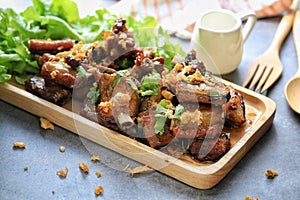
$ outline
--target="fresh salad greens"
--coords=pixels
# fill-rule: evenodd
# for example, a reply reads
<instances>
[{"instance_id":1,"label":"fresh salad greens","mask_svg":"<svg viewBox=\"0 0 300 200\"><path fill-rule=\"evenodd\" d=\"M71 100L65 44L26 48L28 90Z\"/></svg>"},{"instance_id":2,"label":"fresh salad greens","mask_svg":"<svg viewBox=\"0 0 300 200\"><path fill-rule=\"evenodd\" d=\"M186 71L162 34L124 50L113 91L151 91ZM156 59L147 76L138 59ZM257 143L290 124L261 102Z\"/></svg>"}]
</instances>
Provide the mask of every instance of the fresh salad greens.
<instances>
[{"instance_id":1,"label":"fresh salad greens","mask_svg":"<svg viewBox=\"0 0 300 200\"><path fill-rule=\"evenodd\" d=\"M41 34L41 30L35 28L29 29L26 22L25 22L24 18L15 13L12 9L8 9L4 10L0 8L0 70L0 83L11 79L12 73L24 74L29 73L38 73L38 68L37 63L33 60L31 55L26 46L24 41L28 40L28 38L32 38L37 37Z\"/></svg>"},{"instance_id":2,"label":"fresh salad greens","mask_svg":"<svg viewBox=\"0 0 300 200\"><path fill-rule=\"evenodd\" d=\"M37 64L27 47L29 39L64 39L68 38L82 41L85 43L91 43L95 41L102 41L102 32L109 31L118 17L105 9L100 9L84 17L80 17L76 3L71 0L32 0L33 5L28 7L21 13L17 13L11 8L6 9L0 8L0 83L4 82L11 79L12 75L17 75L17 80L21 85L26 78L26 75L32 74L36 74L40 71ZM127 20L127 26L134 34L137 45L144 47L152 47L156 54L165 58L165 63L168 67L172 66L171 61L175 54L185 55L182 49L179 45L175 45L170 42L170 36L162 28L154 29L158 24L155 18L148 16L141 20L137 20L130 16L118 16L123 17Z\"/></svg>"},{"instance_id":3,"label":"fresh salad greens","mask_svg":"<svg viewBox=\"0 0 300 200\"><path fill-rule=\"evenodd\" d=\"M170 35L161 26L157 27L158 23L156 19L152 17L146 17L140 21L135 20L132 16L128 16L124 18L126 18L127 22L127 26L131 29L134 34L134 38L137 46L144 47L151 47L155 52L157 57L163 57L165 60L165 66L170 69L172 67L172 63L173 57L177 54L184 57L186 53L183 50L180 44L175 44L171 42Z\"/></svg>"}]
</instances>

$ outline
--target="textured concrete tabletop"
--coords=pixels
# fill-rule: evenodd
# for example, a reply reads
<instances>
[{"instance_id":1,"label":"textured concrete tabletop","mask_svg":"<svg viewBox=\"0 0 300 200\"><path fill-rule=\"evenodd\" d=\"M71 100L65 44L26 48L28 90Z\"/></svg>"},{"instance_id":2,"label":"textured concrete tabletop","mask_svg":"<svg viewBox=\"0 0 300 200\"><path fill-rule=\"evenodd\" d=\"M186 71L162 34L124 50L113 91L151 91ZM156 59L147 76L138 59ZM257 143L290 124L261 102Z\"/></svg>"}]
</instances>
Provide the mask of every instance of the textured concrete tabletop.
<instances>
[{"instance_id":1,"label":"textured concrete tabletop","mask_svg":"<svg viewBox=\"0 0 300 200\"><path fill-rule=\"evenodd\" d=\"M134 167L140 164L116 153L110 151L92 142L86 140L62 128L55 126L55 131L41 129L38 117L0 100L0 199L105 199L109 200L114 199L151 199L155 200L170 199L199 199L203 200L210 199L241 200L247 196L256 197L260 200L300 199L300 183L299 179L300 169L300 116L294 113L289 107L284 96L284 85L294 74L297 69L297 58L291 33L283 44L280 55L284 66L283 74L275 86L268 90L266 95L277 103L277 109L273 125L265 134L219 184L208 190L196 189L180 182L159 172L154 171L131 177L129 173L121 170L126 166ZM259 20L245 45L243 61L235 72L222 78L238 84L242 84L246 72L251 61L265 50L270 43L277 27L280 17ZM273 179L268 179L264 173L267 169L275 169L279 174ZM88 175L80 172L78 164L83 162L89 165L90 171ZM26 149L13 149L12 144L17 141L24 141L27 145ZM61 178L56 175L57 170L63 169L67 166L69 170L66 178ZM99 163L90 162L91 152L98 152L101 159ZM103 186L105 192L100 196L96 197L93 190L99 185ZM95 174L96 170L102 172L102 176L98 179ZM65 152L58 151L60 146L65 146ZM23 170L26 165L28 170Z\"/></svg>"}]
</instances>

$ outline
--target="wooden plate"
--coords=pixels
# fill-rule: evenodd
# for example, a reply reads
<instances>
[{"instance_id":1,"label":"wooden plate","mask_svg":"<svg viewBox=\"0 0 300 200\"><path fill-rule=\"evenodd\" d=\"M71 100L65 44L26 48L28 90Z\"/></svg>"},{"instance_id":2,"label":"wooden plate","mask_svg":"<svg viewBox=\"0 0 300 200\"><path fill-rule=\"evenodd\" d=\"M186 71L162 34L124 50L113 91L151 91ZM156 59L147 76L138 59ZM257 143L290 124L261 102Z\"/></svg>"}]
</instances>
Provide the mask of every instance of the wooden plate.
<instances>
[{"instance_id":1,"label":"wooden plate","mask_svg":"<svg viewBox=\"0 0 300 200\"><path fill-rule=\"evenodd\" d=\"M44 117L57 125L86 138L114 151L146 165L176 179L196 188L203 189L207 189L212 187L222 180L224 177L269 128L272 124L275 115L276 105L272 100L264 96L224 80L225 84L231 85L239 91L244 97L246 105L246 113L248 122L245 127L231 131L231 149L219 161L212 163L203 163L197 162L188 156L183 156L179 159L176 158L159 151L93 122L73 112L70 105L62 107L57 106L30 93L26 92L23 88L12 83L6 83L0 84L0 99L5 101L22 109L40 117Z\"/></svg>"}]
</instances>

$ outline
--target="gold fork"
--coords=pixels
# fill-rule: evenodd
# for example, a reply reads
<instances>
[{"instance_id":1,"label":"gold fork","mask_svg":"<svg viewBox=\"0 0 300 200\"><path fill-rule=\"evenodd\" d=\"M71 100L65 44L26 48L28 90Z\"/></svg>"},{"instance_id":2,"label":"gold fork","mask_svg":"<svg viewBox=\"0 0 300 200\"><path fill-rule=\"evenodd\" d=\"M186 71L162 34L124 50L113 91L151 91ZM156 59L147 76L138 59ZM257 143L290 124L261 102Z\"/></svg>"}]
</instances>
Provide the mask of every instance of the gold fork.
<instances>
[{"instance_id":1,"label":"gold fork","mask_svg":"<svg viewBox=\"0 0 300 200\"><path fill-rule=\"evenodd\" d=\"M283 68L279 55L279 51L282 43L290 31L292 26L295 13L298 8L299 0L294 0L289 10L282 18L279 24L275 34L272 42L268 49L261 55L254 60L250 65L244 82L243 87L250 85L248 88L251 89L256 85L257 85L255 89L256 93L260 88L262 93L270 87L280 76L282 74Z\"/></svg>"}]
</instances>

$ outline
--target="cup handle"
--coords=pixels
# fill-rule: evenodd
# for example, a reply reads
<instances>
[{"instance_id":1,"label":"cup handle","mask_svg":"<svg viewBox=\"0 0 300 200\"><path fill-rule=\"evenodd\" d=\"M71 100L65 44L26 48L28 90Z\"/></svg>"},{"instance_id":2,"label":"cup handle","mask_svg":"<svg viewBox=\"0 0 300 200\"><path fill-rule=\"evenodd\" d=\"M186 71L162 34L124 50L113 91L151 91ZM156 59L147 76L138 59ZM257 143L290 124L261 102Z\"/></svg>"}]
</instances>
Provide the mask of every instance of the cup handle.
<instances>
[{"instance_id":1,"label":"cup handle","mask_svg":"<svg viewBox=\"0 0 300 200\"><path fill-rule=\"evenodd\" d=\"M254 26L257 20L257 18L255 12L251 10L246 10L238 13L237 14L242 21L243 21L247 20L244 26L242 31L243 39L244 43L246 41Z\"/></svg>"}]
</instances>

